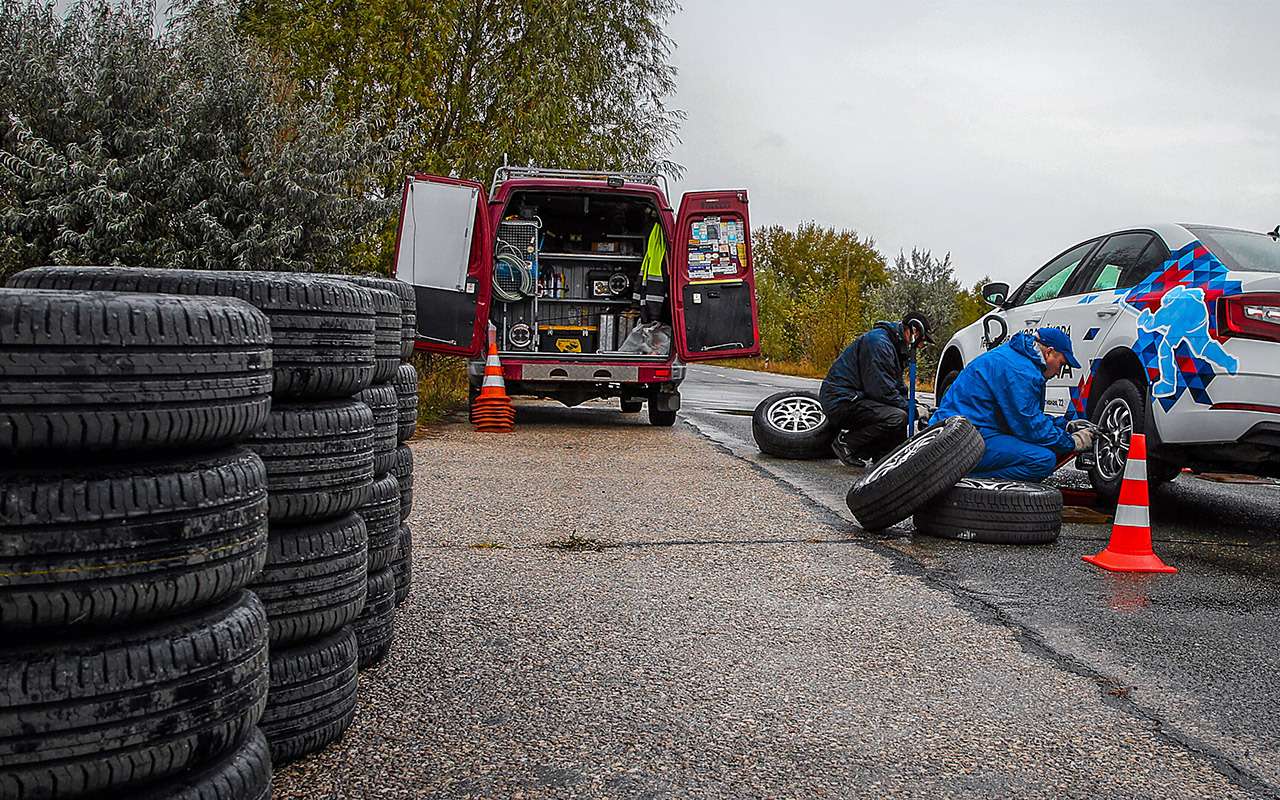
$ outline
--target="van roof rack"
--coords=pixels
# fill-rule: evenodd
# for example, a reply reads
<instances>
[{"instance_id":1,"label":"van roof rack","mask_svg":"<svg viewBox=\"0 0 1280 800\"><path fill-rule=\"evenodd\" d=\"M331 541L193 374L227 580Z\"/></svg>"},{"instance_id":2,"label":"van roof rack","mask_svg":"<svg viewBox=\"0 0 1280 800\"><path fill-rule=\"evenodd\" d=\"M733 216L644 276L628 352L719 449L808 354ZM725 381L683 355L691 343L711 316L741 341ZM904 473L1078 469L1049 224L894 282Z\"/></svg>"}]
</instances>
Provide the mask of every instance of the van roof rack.
<instances>
[{"instance_id":1,"label":"van roof rack","mask_svg":"<svg viewBox=\"0 0 1280 800\"><path fill-rule=\"evenodd\" d=\"M613 172L602 170L572 170L535 167L501 166L496 169L490 189L491 194L496 192L498 186L504 181L515 178L545 177L546 178L607 181L615 178L627 182L648 184L662 189L665 195L670 195L666 176L659 173L639 173Z\"/></svg>"}]
</instances>

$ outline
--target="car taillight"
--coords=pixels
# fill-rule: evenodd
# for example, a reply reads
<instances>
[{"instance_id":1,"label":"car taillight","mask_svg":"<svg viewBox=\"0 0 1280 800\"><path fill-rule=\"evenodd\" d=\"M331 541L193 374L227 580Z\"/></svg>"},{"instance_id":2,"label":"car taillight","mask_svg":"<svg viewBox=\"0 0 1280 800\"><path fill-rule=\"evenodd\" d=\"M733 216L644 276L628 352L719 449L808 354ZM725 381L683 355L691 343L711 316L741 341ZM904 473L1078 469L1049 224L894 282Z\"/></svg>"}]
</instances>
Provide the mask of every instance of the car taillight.
<instances>
[{"instance_id":1,"label":"car taillight","mask_svg":"<svg viewBox=\"0 0 1280 800\"><path fill-rule=\"evenodd\" d=\"M1219 312L1219 333L1224 337L1235 336L1273 341L1280 341L1280 294L1272 293L1249 293L1221 298Z\"/></svg>"}]
</instances>

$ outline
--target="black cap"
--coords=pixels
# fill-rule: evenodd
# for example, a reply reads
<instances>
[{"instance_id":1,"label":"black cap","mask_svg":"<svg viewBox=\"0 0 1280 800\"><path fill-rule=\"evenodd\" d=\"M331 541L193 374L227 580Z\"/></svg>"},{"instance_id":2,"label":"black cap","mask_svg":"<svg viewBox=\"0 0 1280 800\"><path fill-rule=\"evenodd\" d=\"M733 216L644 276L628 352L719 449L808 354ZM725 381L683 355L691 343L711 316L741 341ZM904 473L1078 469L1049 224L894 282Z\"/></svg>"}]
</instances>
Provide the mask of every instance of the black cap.
<instances>
[{"instance_id":1,"label":"black cap","mask_svg":"<svg viewBox=\"0 0 1280 800\"><path fill-rule=\"evenodd\" d=\"M932 344L936 344L930 333L930 326L926 317L921 312L910 312L904 316L902 323L904 330L909 327L915 327L918 331L920 335L920 340Z\"/></svg>"}]
</instances>

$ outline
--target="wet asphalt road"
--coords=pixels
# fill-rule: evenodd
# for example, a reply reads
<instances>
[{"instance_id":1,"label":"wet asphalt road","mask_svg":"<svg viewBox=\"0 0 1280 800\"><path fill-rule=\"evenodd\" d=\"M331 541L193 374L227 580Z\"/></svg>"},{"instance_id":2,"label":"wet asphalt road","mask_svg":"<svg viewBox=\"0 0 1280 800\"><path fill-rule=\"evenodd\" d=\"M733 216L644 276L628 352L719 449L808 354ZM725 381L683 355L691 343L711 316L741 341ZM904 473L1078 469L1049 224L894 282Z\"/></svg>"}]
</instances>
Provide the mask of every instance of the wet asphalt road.
<instances>
[{"instance_id":1,"label":"wet asphalt road","mask_svg":"<svg viewBox=\"0 0 1280 800\"><path fill-rule=\"evenodd\" d=\"M950 593L975 616L1010 628L1027 651L1071 673L1091 678L1106 701L1151 724L1170 742L1206 758L1237 785L1260 796L1280 796L1280 626L1276 622L1280 585L1280 486L1220 484L1186 474L1152 494L1152 518L1156 553L1181 571L1175 575L1144 576L1109 574L1082 562L1079 556L1101 550L1110 532L1109 524L1065 524L1058 543L1041 547L1000 547L914 536L909 522L881 534L868 534L859 529L844 504L845 493L860 474L833 459L808 462L780 460L758 453L751 435L750 412L763 397L785 388L817 388L818 381L711 367L694 367L682 387L683 417L708 438L843 519L841 530L894 558L898 568ZM1088 486L1083 474L1066 468L1052 479L1058 484Z\"/></svg>"}]
</instances>

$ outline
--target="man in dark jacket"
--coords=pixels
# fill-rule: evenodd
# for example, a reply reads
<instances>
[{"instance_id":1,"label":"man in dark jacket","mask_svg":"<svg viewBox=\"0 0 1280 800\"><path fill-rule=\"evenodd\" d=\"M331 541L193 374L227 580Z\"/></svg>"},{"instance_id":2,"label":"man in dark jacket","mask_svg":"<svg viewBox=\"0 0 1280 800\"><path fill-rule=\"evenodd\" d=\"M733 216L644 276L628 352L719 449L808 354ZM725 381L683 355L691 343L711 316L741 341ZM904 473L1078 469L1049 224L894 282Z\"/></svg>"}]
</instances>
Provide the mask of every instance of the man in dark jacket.
<instances>
[{"instance_id":1,"label":"man in dark jacket","mask_svg":"<svg viewBox=\"0 0 1280 800\"><path fill-rule=\"evenodd\" d=\"M914 349L931 340L927 320L922 314L912 312L905 317L902 323L880 322L848 346L834 362L822 384L819 395L824 412L839 433L832 444L833 451L845 465L856 466L867 460L877 460L907 439L908 395L902 376Z\"/></svg>"},{"instance_id":2,"label":"man in dark jacket","mask_svg":"<svg viewBox=\"0 0 1280 800\"><path fill-rule=\"evenodd\" d=\"M985 442L984 456L970 474L979 477L1041 482L1053 472L1061 455L1091 449L1094 437L1088 428L1070 431L1064 418L1044 413L1046 380L1059 374L1064 364L1079 368L1069 336L1057 328L1041 328L1034 332L1018 332L1006 343L979 356L966 366L947 391L930 421L935 423L954 416L963 416L977 428Z\"/></svg>"}]
</instances>

